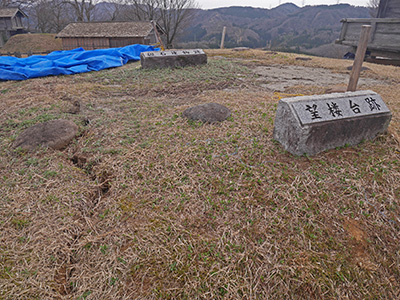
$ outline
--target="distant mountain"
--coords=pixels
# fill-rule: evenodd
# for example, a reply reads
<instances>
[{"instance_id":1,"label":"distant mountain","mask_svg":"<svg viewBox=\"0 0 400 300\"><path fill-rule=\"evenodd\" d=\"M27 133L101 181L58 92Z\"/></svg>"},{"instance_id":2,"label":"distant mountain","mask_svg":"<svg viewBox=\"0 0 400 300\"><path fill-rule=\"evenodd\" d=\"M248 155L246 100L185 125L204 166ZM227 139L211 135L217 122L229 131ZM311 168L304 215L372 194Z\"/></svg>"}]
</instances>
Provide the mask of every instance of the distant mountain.
<instances>
[{"instance_id":1,"label":"distant mountain","mask_svg":"<svg viewBox=\"0 0 400 300\"><path fill-rule=\"evenodd\" d=\"M332 43L339 36L341 25L340 20L344 18L366 18L370 17L368 8L351 6L347 4L308 6L301 8L291 3L287 3L272 9L266 9L247 7L231 7L206 10L197 9L190 25L186 28L180 39L180 46L199 46L213 48L219 47L223 26L227 27L225 42L226 48L239 46L254 47L264 47L269 46L275 49L283 49L295 51L301 51Z\"/></svg>"},{"instance_id":2,"label":"distant mountain","mask_svg":"<svg viewBox=\"0 0 400 300\"><path fill-rule=\"evenodd\" d=\"M344 18L370 18L369 9L365 7L357 7L346 4L309 6L299 7L292 3L286 3L272 9L234 6L207 10L199 9L191 10L192 16L189 24L181 30L180 34L175 41L175 47L206 48L216 48L220 46L222 30L226 26L225 48L241 46L255 48L267 47L278 50L299 51L303 52L310 51L315 54L328 48L319 46L330 44L339 37L341 25L340 20ZM134 20L135 16L130 5L113 2L101 1L96 6L91 17L91 21L121 21ZM37 18L38 13L35 9L36 2L27 2L32 4L24 6L24 11L30 16L28 29L32 31L41 30ZM70 22L76 21L71 6L67 6L62 19L64 26ZM54 27L51 32L60 26Z\"/></svg>"}]
</instances>

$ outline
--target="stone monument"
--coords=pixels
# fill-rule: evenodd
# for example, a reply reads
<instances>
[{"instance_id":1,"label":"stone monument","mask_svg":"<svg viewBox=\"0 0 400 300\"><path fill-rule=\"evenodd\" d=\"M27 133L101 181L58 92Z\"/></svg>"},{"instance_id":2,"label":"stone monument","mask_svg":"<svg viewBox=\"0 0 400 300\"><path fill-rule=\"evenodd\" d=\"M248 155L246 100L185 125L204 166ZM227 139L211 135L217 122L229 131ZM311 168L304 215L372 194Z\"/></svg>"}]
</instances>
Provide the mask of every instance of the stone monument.
<instances>
[{"instance_id":1,"label":"stone monument","mask_svg":"<svg viewBox=\"0 0 400 300\"><path fill-rule=\"evenodd\" d=\"M355 145L364 140L369 140L386 131L392 116L391 112L378 94L372 91L366 91L336 93L325 95L321 95L305 96L281 99L276 112L274 132L274 139L280 142L286 150L295 155L302 155L304 154L313 155L325 150L348 145Z\"/></svg>"},{"instance_id":2,"label":"stone monument","mask_svg":"<svg viewBox=\"0 0 400 300\"><path fill-rule=\"evenodd\" d=\"M178 50L162 51L158 51L142 52L140 57L141 61L141 65L143 69L154 68L164 68L183 67L191 65L198 65L207 63L207 56L202 49L194 49L192 50Z\"/></svg>"}]
</instances>

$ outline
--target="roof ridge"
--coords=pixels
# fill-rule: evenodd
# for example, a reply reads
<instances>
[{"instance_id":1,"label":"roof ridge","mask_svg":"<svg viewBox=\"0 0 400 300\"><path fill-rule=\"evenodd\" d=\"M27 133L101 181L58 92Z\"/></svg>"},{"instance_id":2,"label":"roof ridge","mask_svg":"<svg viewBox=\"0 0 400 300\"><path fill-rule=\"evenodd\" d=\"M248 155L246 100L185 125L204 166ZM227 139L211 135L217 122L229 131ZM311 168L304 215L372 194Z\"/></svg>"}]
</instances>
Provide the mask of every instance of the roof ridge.
<instances>
[{"instance_id":1,"label":"roof ridge","mask_svg":"<svg viewBox=\"0 0 400 300\"><path fill-rule=\"evenodd\" d=\"M88 22L82 21L77 22L79 21L75 22L72 22L67 25L67 26L71 24L90 24L107 23L107 24L114 23L151 23L151 21L92 21Z\"/></svg>"},{"instance_id":2,"label":"roof ridge","mask_svg":"<svg viewBox=\"0 0 400 300\"><path fill-rule=\"evenodd\" d=\"M129 21L127 22L74 22L67 25L62 31L58 33L57 37L59 38L76 37L74 38L83 37L99 38L114 37L143 37L149 35L153 29L153 26L150 21Z\"/></svg>"}]
</instances>

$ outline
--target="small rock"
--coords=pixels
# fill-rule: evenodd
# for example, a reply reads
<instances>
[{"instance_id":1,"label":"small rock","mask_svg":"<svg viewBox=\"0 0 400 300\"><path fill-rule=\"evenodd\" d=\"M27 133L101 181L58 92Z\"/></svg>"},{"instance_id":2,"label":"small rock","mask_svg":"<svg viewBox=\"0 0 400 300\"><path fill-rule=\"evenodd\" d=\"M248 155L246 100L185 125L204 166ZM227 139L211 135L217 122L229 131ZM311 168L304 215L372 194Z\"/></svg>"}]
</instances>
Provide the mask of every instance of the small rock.
<instances>
[{"instance_id":1,"label":"small rock","mask_svg":"<svg viewBox=\"0 0 400 300\"><path fill-rule=\"evenodd\" d=\"M42 146L46 146L58 150L63 148L67 146L70 142L76 135L78 131L78 126L71 121L67 120L59 119L37 124L33 126L28 128L20 134L14 142L13 145L14 149L19 147L25 150L33 150L37 147Z\"/></svg>"},{"instance_id":2,"label":"small rock","mask_svg":"<svg viewBox=\"0 0 400 300\"><path fill-rule=\"evenodd\" d=\"M199 120L205 123L212 123L221 122L227 119L231 115L231 111L226 107L217 103L207 103L186 109L183 113L183 116L191 120Z\"/></svg>"},{"instance_id":3,"label":"small rock","mask_svg":"<svg viewBox=\"0 0 400 300\"><path fill-rule=\"evenodd\" d=\"M188 50L164 51L157 51L143 52L140 54L140 58L142 69L167 68L174 68L179 67L194 66L198 65L207 64L207 56L205 52L201 49L186 49Z\"/></svg>"},{"instance_id":4,"label":"small rock","mask_svg":"<svg viewBox=\"0 0 400 300\"><path fill-rule=\"evenodd\" d=\"M308 61L312 60L312 58L306 57L297 57L294 59L304 61Z\"/></svg>"},{"instance_id":5,"label":"small rock","mask_svg":"<svg viewBox=\"0 0 400 300\"><path fill-rule=\"evenodd\" d=\"M75 114L79 113L80 111L80 103L77 99L76 102L75 100L72 106L68 111L68 113Z\"/></svg>"}]
</instances>

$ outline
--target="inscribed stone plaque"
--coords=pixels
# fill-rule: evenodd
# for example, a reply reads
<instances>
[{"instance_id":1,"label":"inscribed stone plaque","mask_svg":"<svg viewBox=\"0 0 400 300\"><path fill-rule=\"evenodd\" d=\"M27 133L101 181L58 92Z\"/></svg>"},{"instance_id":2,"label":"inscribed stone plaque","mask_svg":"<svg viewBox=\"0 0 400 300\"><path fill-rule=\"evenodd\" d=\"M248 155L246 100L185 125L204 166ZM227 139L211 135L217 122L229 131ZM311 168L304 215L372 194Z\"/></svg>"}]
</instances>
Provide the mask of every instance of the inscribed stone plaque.
<instances>
[{"instance_id":1,"label":"inscribed stone plaque","mask_svg":"<svg viewBox=\"0 0 400 300\"><path fill-rule=\"evenodd\" d=\"M202 49L191 49L189 50L179 50L161 51L141 52L141 64L142 68L155 68L178 67L183 67L191 65L207 64L207 57Z\"/></svg>"},{"instance_id":2,"label":"inscribed stone plaque","mask_svg":"<svg viewBox=\"0 0 400 300\"><path fill-rule=\"evenodd\" d=\"M302 125L311 124L317 122L328 121L340 119L356 117L375 114L377 113L390 112L386 105L378 94L364 95L366 94L349 96L342 92L340 95L332 97L333 94L320 96L316 100L314 95L310 100L310 96L300 97L296 97L296 102L293 102L293 107L299 118Z\"/></svg>"},{"instance_id":3,"label":"inscribed stone plaque","mask_svg":"<svg viewBox=\"0 0 400 300\"><path fill-rule=\"evenodd\" d=\"M391 117L391 112L378 94L372 91L358 91L354 92L339 93L324 95L305 96L282 99L279 102L275 120L274 139L278 141L284 146L286 150L296 155L309 154L315 154L319 152L348 144L353 145L357 144L365 139L372 139L387 130Z\"/></svg>"}]
</instances>

